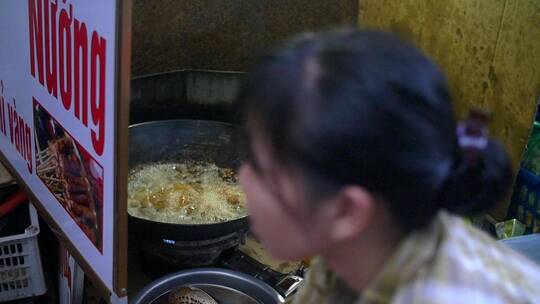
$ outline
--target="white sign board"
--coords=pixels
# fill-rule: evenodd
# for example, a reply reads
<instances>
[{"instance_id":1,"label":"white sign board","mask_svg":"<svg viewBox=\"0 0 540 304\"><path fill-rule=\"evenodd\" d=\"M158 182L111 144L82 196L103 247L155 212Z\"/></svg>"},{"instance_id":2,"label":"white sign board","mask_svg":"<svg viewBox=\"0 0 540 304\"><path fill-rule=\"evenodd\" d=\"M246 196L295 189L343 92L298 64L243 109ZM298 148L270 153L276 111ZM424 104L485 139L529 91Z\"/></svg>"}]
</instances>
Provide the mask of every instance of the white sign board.
<instances>
[{"instance_id":1,"label":"white sign board","mask_svg":"<svg viewBox=\"0 0 540 304\"><path fill-rule=\"evenodd\" d=\"M112 292L114 281L114 240L115 232L114 217L115 205L115 121L117 104L115 86L116 81L117 1L107 0L1 0L0 5L0 152L60 228L70 242L107 288Z\"/></svg>"},{"instance_id":2,"label":"white sign board","mask_svg":"<svg viewBox=\"0 0 540 304\"><path fill-rule=\"evenodd\" d=\"M59 304L83 304L84 274L82 270L66 248L65 248L60 241L59 248L59 252L58 293L58 300Z\"/></svg>"}]
</instances>

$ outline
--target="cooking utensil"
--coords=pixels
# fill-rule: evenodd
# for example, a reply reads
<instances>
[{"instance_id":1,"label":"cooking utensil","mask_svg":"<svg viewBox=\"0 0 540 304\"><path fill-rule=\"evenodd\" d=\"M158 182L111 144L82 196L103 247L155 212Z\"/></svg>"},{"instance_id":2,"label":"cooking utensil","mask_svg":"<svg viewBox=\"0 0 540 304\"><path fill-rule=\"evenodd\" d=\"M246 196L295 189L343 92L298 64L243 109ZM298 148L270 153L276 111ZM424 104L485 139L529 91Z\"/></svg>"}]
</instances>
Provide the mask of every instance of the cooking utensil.
<instances>
[{"instance_id":1,"label":"cooking utensil","mask_svg":"<svg viewBox=\"0 0 540 304\"><path fill-rule=\"evenodd\" d=\"M240 164L244 156L243 147L243 138L241 129L231 124L213 121L191 120L168 120L142 123L130 126L129 131L130 138L129 157L129 167L133 168L138 165L152 163L197 161L214 163L219 167L236 169ZM173 224L154 221L129 216L130 230L139 235L150 235L160 240L187 241L192 241L212 239L240 231L247 231L248 227L247 216L225 222L209 224Z\"/></svg>"},{"instance_id":2,"label":"cooking utensil","mask_svg":"<svg viewBox=\"0 0 540 304\"><path fill-rule=\"evenodd\" d=\"M172 291L169 295L169 303L172 304L217 304L219 303L207 293L199 288L193 287L182 287L175 291Z\"/></svg>"},{"instance_id":3,"label":"cooking utensil","mask_svg":"<svg viewBox=\"0 0 540 304\"><path fill-rule=\"evenodd\" d=\"M286 298L293 294L299 288L303 281L304 268L297 269L297 271L293 273L281 273L247 255L240 250L238 250L231 254L222 258L220 265L228 269L240 271L244 273L252 276L262 281L273 287L280 295Z\"/></svg>"},{"instance_id":4,"label":"cooking utensil","mask_svg":"<svg viewBox=\"0 0 540 304\"><path fill-rule=\"evenodd\" d=\"M214 268L201 268L197 269L187 270L174 273L156 280L145 287L129 302L133 304L150 304L167 303L170 293L183 286L188 286L192 288L198 288L209 294L218 304L270 304L283 303L284 299L273 289L265 283L248 275L238 272L224 269Z\"/></svg>"}]
</instances>

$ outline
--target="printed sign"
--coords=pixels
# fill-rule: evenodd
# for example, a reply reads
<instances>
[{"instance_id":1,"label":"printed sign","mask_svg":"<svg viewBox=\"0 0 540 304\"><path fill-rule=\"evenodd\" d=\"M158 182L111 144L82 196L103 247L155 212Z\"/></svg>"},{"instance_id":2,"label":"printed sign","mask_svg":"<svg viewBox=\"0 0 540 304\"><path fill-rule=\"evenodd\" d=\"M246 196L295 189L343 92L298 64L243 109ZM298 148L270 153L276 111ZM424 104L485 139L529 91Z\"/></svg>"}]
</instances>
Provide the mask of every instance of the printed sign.
<instances>
[{"instance_id":1,"label":"printed sign","mask_svg":"<svg viewBox=\"0 0 540 304\"><path fill-rule=\"evenodd\" d=\"M116 98L117 69L118 1L104 0L83 1L73 0L3 0L0 5L0 153L37 199L39 204L60 228L65 237L98 278L110 291L114 290L115 222L116 162L116 116L119 102Z\"/></svg>"},{"instance_id":2,"label":"printed sign","mask_svg":"<svg viewBox=\"0 0 540 304\"><path fill-rule=\"evenodd\" d=\"M59 254L58 291L58 300L59 304L79 304L83 303L84 275L83 271L76 262L74 258L70 255L68 249L67 251L60 241L59 248Z\"/></svg>"}]
</instances>

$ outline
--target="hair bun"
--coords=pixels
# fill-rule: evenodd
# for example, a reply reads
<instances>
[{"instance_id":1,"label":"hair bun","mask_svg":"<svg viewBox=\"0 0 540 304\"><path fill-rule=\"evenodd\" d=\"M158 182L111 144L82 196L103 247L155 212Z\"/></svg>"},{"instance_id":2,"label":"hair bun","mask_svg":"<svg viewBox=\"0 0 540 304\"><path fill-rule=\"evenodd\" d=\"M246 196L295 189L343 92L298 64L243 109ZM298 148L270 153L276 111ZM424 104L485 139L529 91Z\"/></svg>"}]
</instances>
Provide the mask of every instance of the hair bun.
<instances>
[{"instance_id":1,"label":"hair bun","mask_svg":"<svg viewBox=\"0 0 540 304\"><path fill-rule=\"evenodd\" d=\"M491 210L507 192L512 181L512 168L510 160L504 148L499 142L489 139L486 146L480 153L478 161L474 162L467 161L463 154L460 154L456 163L448 178L440 196L442 207L450 211L464 215L474 215Z\"/></svg>"}]
</instances>

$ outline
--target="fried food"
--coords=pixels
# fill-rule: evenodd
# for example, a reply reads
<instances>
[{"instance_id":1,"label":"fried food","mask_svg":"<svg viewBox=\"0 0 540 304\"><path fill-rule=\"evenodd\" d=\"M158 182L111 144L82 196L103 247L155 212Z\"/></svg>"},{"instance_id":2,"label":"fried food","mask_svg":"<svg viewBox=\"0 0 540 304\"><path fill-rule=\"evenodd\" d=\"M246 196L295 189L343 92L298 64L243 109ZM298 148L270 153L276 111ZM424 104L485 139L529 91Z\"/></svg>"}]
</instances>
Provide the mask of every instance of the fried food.
<instances>
[{"instance_id":1,"label":"fried food","mask_svg":"<svg viewBox=\"0 0 540 304\"><path fill-rule=\"evenodd\" d=\"M246 215L245 198L236 180L233 170L221 168L212 163L179 163L149 164L138 167L131 171L128 180L128 212L133 216L155 221L180 224L204 224L221 222L235 219Z\"/></svg>"}]
</instances>

